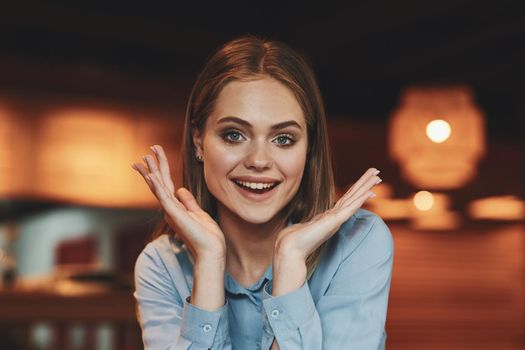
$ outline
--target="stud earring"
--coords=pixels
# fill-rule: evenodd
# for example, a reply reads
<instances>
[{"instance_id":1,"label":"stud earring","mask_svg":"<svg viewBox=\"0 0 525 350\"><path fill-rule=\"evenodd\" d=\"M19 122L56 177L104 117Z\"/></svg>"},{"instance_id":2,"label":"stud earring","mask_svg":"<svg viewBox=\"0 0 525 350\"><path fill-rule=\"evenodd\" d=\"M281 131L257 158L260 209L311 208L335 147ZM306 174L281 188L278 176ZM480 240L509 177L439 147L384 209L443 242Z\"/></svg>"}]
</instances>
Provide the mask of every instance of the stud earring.
<instances>
[{"instance_id":1,"label":"stud earring","mask_svg":"<svg viewBox=\"0 0 525 350\"><path fill-rule=\"evenodd\" d=\"M196 157L197 161L202 162L204 162L204 160L202 156L203 155L196 155Z\"/></svg>"}]
</instances>

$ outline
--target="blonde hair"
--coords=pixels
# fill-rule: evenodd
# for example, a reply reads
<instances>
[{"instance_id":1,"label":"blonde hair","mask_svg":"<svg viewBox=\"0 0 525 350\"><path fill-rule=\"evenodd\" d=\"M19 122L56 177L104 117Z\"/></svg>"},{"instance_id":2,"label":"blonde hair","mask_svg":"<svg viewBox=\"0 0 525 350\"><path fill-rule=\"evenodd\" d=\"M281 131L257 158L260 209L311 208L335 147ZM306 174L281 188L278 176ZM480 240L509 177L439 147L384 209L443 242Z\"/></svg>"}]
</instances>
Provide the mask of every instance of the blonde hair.
<instances>
[{"instance_id":1,"label":"blonde hair","mask_svg":"<svg viewBox=\"0 0 525 350\"><path fill-rule=\"evenodd\" d=\"M182 185L191 191L202 208L212 216L216 216L216 200L206 187L202 163L197 161L192 138L192 128L202 131L221 90L231 81L246 81L258 79L264 76L268 76L280 82L293 92L301 107L306 120L308 139L307 158L303 175L298 191L285 208L285 218L295 223L308 221L316 215L330 209L333 205L335 193L331 158L329 147L325 112L321 95L314 74L304 57L283 43L260 38L249 35L232 40L221 47L211 57L199 75L192 89L187 106L184 129L182 152ZM308 256L306 262L309 279L317 265L324 243ZM153 233L153 238L165 233L175 234L163 219Z\"/></svg>"}]
</instances>

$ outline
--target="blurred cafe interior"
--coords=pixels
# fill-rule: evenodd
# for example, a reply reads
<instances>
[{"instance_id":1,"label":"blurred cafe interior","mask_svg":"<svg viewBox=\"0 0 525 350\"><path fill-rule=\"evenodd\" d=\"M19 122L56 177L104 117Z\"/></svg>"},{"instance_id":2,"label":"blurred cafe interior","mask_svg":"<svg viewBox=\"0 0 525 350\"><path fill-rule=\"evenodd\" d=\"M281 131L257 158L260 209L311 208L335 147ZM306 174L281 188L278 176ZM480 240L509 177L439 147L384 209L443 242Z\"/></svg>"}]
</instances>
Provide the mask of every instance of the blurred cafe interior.
<instances>
[{"instance_id":1,"label":"blurred cafe interior","mask_svg":"<svg viewBox=\"0 0 525 350\"><path fill-rule=\"evenodd\" d=\"M133 296L133 269L136 257L150 238L153 229L162 216L154 196L130 165L149 152L149 145L160 144L166 149L176 182L185 103L198 70L215 48L238 35L251 34L281 40L305 54L315 70L326 105L338 194L343 193L368 167L380 168L383 181L376 189L377 196L364 206L382 217L392 232L396 248L386 328L388 349L525 349L525 340L525 36L525 11L521 1L381 1L369 2L350 1L337 7L326 3L270 6L262 2L246 12L217 3L212 5L84 3L5 3L0 6L0 349L142 349Z\"/></svg>"}]
</instances>

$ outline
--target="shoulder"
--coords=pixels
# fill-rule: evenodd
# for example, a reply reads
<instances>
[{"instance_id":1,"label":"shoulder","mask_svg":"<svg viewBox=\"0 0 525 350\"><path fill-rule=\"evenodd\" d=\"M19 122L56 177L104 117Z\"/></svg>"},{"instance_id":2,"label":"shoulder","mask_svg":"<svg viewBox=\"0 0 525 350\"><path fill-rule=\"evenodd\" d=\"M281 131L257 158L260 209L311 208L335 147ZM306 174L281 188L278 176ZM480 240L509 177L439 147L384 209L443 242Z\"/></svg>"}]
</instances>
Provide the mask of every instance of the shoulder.
<instances>
[{"instance_id":1,"label":"shoulder","mask_svg":"<svg viewBox=\"0 0 525 350\"><path fill-rule=\"evenodd\" d=\"M135 286L138 293L153 289L160 293L171 297L175 296L180 299L179 295L185 297L188 293L188 288L184 270L186 262L183 256L186 252L174 243L176 242L169 236L165 234L148 243L139 255L136 261L134 270Z\"/></svg>"},{"instance_id":2,"label":"shoulder","mask_svg":"<svg viewBox=\"0 0 525 350\"><path fill-rule=\"evenodd\" d=\"M136 259L135 268L135 277L144 277L150 275L157 275L166 272L165 262L167 253L170 249L169 240L167 235L162 235L147 244Z\"/></svg>"},{"instance_id":3,"label":"shoulder","mask_svg":"<svg viewBox=\"0 0 525 350\"><path fill-rule=\"evenodd\" d=\"M366 209L359 208L340 228L336 234L337 245L340 249L343 260L344 259L358 252L364 256L375 257L380 257L387 258L393 255L394 249L394 242L390 230L380 216Z\"/></svg>"},{"instance_id":4,"label":"shoulder","mask_svg":"<svg viewBox=\"0 0 525 350\"><path fill-rule=\"evenodd\" d=\"M139 255L136 262L136 267L145 265L154 264L158 264L162 262L163 258L170 249L171 250L169 237L165 234L158 237L152 241L147 244L143 249Z\"/></svg>"},{"instance_id":5,"label":"shoulder","mask_svg":"<svg viewBox=\"0 0 525 350\"><path fill-rule=\"evenodd\" d=\"M316 298L320 295L353 295L359 298L359 305L362 305L364 296L373 294L379 291L387 291L387 282L390 281L393 263L394 243L390 231L382 219L376 213L360 208L348 219L330 239L324 252L323 257L316 271L315 279L312 283L316 289ZM318 282L319 287L313 282Z\"/></svg>"},{"instance_id":6,"label":"shoulder","mask_svg":"<svg viewBox=\"0 0 525 350\"><path fill-rule=\"evenodd\" d=\"M172 237L166 234L164 234L147 244L137 258L135 265L135 278L156 276L161 275L171 276L180 272L175 270L179 270L182 268L179 260L181 256L186 253L184 248L180 247Z\"/></svg>"}]
</instances>

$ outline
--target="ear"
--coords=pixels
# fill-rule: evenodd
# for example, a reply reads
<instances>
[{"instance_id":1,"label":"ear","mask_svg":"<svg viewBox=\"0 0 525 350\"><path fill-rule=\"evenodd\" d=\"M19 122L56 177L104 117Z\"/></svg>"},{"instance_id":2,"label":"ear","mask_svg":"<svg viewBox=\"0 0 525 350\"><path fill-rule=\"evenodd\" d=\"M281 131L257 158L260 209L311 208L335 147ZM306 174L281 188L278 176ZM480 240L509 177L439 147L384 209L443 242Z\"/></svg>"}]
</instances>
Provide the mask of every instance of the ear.
<instances>
[{"instance_id":1,"label":"ear","mask_svg":"<svg viewBox=\"0 0 525 350\"><path fill-rule=\"evenodd\" d=\"M194 127L192 129L192 138L193 144L195 148L195 155L203 157L202 142L202 133L198 128Z\"/></svg>"}]
</instances>

